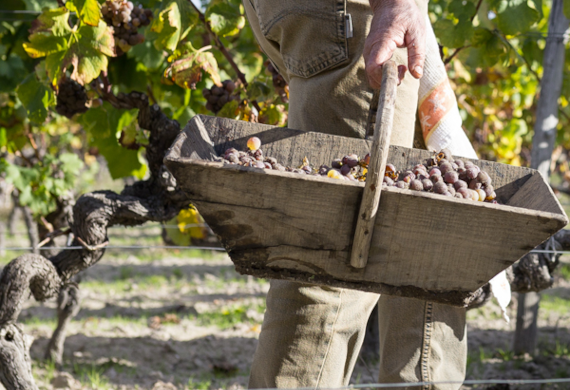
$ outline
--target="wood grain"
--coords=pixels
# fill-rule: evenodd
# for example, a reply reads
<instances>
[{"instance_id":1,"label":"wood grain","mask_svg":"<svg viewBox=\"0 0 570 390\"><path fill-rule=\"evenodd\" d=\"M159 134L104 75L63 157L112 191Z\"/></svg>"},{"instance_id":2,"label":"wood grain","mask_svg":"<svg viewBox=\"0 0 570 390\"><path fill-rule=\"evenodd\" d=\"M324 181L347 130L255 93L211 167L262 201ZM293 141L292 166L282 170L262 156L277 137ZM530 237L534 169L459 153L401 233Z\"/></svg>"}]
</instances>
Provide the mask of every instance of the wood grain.
<instances>
[{"instance_id":1,"label":"wood grain","mask_svg":"<svg viewBox=\"0 0 570 390\"><path fill-rule=\"evenodd\" d=\"M350 266L352 239L364 184L323 177L245 167L192 158L193 149L184 143L200 144L200 126L207 130L215 151L219 154L229 147L244 149L248 138L256 134L262 141L265 155L276 157L286 165L297 167L306 156L314 167L351 152L362 156L370 150L370 141L202 116L197 116L188 125L166 156L165 162L183 190L188 194L214 232L219 235L238 270L260 277L283 274L285 278L334 286L349 286L367 291L423 297L432 294L434 300L456 303L475 290L565 225L568 220L544 181L534 170L486 161L473 161L490 174L497 192L508 205L496 205L389 187L384 189L375 222L367 268L357 269ZM389 161L399 169L411 167L431 156L429 151L390 146ZM518 191L524 191L526 196L516 197ZM539 201L523 200L530 197Z\"/></svg>"},{"instance_id":2,"label":"wood grain","mask_svg":"<svg viewBox=\"0 0 570 390\"><path fill-rule=\"evenodd\" d=\"M364 268L367 264L370 246L382 190L382 184L387 161L392 130L398 77L396 63L390 60L383 65L383 73L375 128L370 160L358 216L353 241L350 263L354 268Z\"/></svg>"}]
</instances>

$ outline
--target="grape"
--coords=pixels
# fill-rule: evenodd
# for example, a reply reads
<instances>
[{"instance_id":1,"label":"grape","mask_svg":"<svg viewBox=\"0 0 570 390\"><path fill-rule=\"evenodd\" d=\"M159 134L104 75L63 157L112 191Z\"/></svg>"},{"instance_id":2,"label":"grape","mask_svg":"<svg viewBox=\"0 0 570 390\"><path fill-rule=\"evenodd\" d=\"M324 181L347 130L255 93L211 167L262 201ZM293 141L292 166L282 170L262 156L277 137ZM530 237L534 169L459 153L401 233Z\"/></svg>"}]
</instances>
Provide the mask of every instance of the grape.
<instances>
[{"instance_id":1,"label":"grape","mask_svg":"<svg viewBox=\"0 0 570 390\"><path fill-rule=\"evenodd\" d=\"M306 165L301 168L301 169L307 173L309 174L312 173L312 170L310 166Z\"/></svg>"},{"instance_id":2,"label":"grape","mask_svg":"<svg viewBox=\"0 0 570 390\"><path fill-rule=\"evenodd\" d=\"M454 184L447 184L447 186L448 192L449 192L453 195L455 195L456 191L453 185Z\"/></svg>"},{"instance_id":3,"label":"grape","mask_svg":"<svg viewBox=\"0 0 570 390\"><path fill-rule=\"evenodd\" d=\"M486 197L486 194L484 190L480 189L476 190L476 191L478 195L478 200L480 201L484 201Z\"/></svg>"},{"instance_id":4,"label":"grape","mask_svg":"<svg viewBox=\"0 0 570 390\"><path fill-rule=\"evenodd\" d=\"M443 177L440 175L433 175L429 178L435 185L435 183L440 182L444 182Z\"/></svg>"},{"instance_id":5,"label":"grape","mask_svg":"<svg viewBox=\"0 0 570 390\"><path fill-rule=\"evenodd\" d=\"M336 169L332 169L328 171L327 175L329 178L338 179L342 179L342 174Z\"/></svg>"},{"instance_id":6,"label":"grape","mask_svg":"<svg viewBox=\"0 0 570 390\"><path fill-rule=\"evenodd\" d=\"M350 173L351 169L349 165L342 165L341 169L340 167L340 172L341 174L346 176L347 175Z\"/></svg>"},{"instance_id":7,"label":"grape","mask_svg":"<svg viewBox=\"0 0 570 390\"><path fill-rule=\"evenodd\" d=\"M459 190L461 188L467 188L468 186L466 182L462 180L458 179L454 184L454 188L457 190Z\"/></svg>"},{"instance_id":8,"label":"grape","mask_svg":"<svg viewBox=\"0 0 570 390\"><path fill-rule=\"evenodd\" d=\"M424 189L425 191L429 191L433 188L433 184L431 180L427 179L422 179L421 181Z\"/></svg>"},{"instance_id":9,"label":"grape","mask_svg":"<svg viewBox=\"0 0 570 390\"><path fill-rule=\"evenodd\" d=\"M452 163L446 162L442 164L440 164L441 175L446 175L444 174L450 171L453 171L453 168L451 164Z\"/></svg>"},{"instance_id":10,"label":"grape","mask_svg":"<svg viewBox=\"0 0 570 390\"><path fill-rule=\"evenodd\" d=\"M409 186L410 185L402 180L400 180L396 182L396 187L400 188L401 189L407 189Z\"/></svg>"},{"instance_id":11,"label":"grape","mask_svg":"<svg viewBox=\"0 0 570 390\"><path fill-rule=\"evenodd\" d=\"M465 168L465 165L463 160L458 159L453 161L455 162L455 163L458 167L459 168Z\"/></svg>"},{"instance_id":12,"label":"grape","mask_svg":"<svg viewBox=\"0 0 570 390\"><path fill-rule=\"evenodd\" d=\"M491 180L489 176L486 172L482 171L480 172L479 172L477 176L477 180L481 183L490 185L491 184Z\"/></svg>"},{"instance_id":13,"label":"grape","mask_svg":"<svg viewBox=\"0 0 570 390\"><path fill-rule=\"evenodd\" d=\"M289 88L287 82L283 77L268 59L265 64L267 71L271 74L272 78L272 82L275 90L284 104L288 102Z\"/></svg>"},{"instance_id":14,"label":"grape","mask_svg":"<svg viewBox=\"0 0 570 390\"><path fill-rule=\"evenodd\" d=\"M394 181L389 177L388 176L384 176L383 181L383 183L389 186L393 186L394 185Z\"/></svg>"},{"instance_id":15,"label":"grape","mask_svg":"<svg viewBox=\"0 0 570 390\"><path fill-rule=\"evenodd\" d=\"M430 169L429 174L430 177L434 175L438 176L442 176L442 173L439 167L434 167Z\"/></svg>"},{"instance_id":16,"label":"grape","mask_svg":"<svg viewBox=\"0 0 570 390\"><path fill-rule=\"evenodd\" d=\"M471 193L469 189L467 188L461 188L457 190L456 189L456 193L458 193L462 195L464 199L471 199Z\"/></svg>"},{"instance_id":17,"label":"grape","mask_svg":"<svg viewBox=\"0 0 570 390\"><path fill-rule=\"evenodd\" d=\"M356 167L358 164L358 158L356 155L352 154L351 155L345 156L342 161L343 164L347 165L351 168Z\"/></svg>"},{"instance_id":18,"label":"grape","mask_svg":"<svg viewBox=\"0 0 570 390\"><path fill-rule=\"evenodd\" d=\"M414 173L412 171L408 170L409 171L405 171L402 175L402 180L407 183L409 184L410 182L416 178Z\"/></svg>"},{"instance_id":19,"label":"grape","mask_svg":"<svg viewBox=\"0 0 570 390\"><path fill-rule=\"evenodd\" d=\"M479 199L479 195L477 191L475 190L473 190L469 189L471 195L471 199L475 201L478 201Z\"/></svg>"},{"instance_id":20,"label":"grape","mask_svg":"<svg viewBox=\"0 0 570 390\"><path fill-rule=\"evenodd\" d=\"M478 183L477 180L473 179L469 182L468 187L469 189L476 190L480 189L482 187L481 183Z\"/></svg>"},{"instance_id":21,"label":"grape","mask_svg":"<svg viewBox=\"0 0 570 390\"><path fill-rule=\"evenodd\" d=\"M433 191L434 193L443 194L447 192L448 192L448 188L446 184L443 182L442 181L434 183L433 187Z\"/></svg>"},{"instance_id":22,"label":"grape","mask_svg":"<svg viewBox=\"0 0 570 390\"><path fill-rule=\"evenodd\" d=\"M276 164L274 169L278 170L279 171L286 171L286 169L283 165L279 164Z\"/></svg>"},{"instance_id":23,"label":"grape","mask_svg":"<svg viewBox=\"0 0 570 390\"><path fill-rule=\"evenodd\" d=\"M106 24L113 27L113 34L115 41L116 51L117 57L128 51L133 46L144 42L144 35L137 32L139 27L149 25L153 15L151 9L144 9L140 6L135 8L132 2L123 0L106 0L101 7L101 11Z\"/></svg>"},{"instance_id":24,"label":"grape","mask_svg":"<svg viewBox=\"0 0 570 390\"><path fill-rule=\"evenodd\" d=\"M76 114L86 112L88 109L87 103L88 97L84 87L75 81L70 79L65 79L58 85L57 97L56 112L61 115L71 118Z\"/></svg>"},{"instance_id":25,"label":"grape","mask_svg":"<svg viewBox=\"0 0 570 390\"><path fill-rule=\"evenodd\" d=\"M413 179L409 184L410 189L417 191L422 191L424 190L423 185L421 181L417 179Z\"/></svg>"},{"instance_id":26,"label":"grape","mask_svg":"<svg viewBox=\"0 0 570 390\"><path fill-rule=\"evenodd\" d=\"M475 167L476 166L472 166L468 168L466 168L466 177L469 179L475 179L479 173Z\"/></svg>"},{"instance_id":27,"label":"grape","mask_svg":"<svg viewBox=\"0 0 570 390\"><path fill-rule=\"evenodd\" d=\"M250 150L254 151L259 149L261 146L261 140L257 137L250 137L247 142L247 146L249 149Z\"/></svg>"},{"instance_id":28,"label":"grape","mask_svg":"<svg viewBox=\"0 0 570 390\"><path fill-rule=\"evenodd\" d=\"M329 167L325 165L321 165L319 168L318 173L321 175L326 175L330 169Z\"/></svg>"},{"instance_id":29,"label":"grape","mask_svg":"<svg viewBox=\"0 0 570 390\"><path fill-rule=\"evenodd\" d=\"M444 177L444 181L449 184L453 184L459 180L457 172L453 171L449 171L445 173Z\"/></svg>"},{"instance_id":30,"label":"grape","mask_svg":"<svg viewBox=\"0 0 570 390\"><path fill-rule=\"evenodd\" d=\"M342 159L334 159L331 164L332 168L336 169L340 169L342 166Z\"/></svg>"},{"instance_id":31,"label":"grape","mask_svg":"<svg viewBox=\"0 0 570 390\"><path fill-rule=\"evenodd\" d=\"M454 196L455 198L462 199L464 198L462 194L458 192L456 192Z\"/></svg>"}]
</instances>

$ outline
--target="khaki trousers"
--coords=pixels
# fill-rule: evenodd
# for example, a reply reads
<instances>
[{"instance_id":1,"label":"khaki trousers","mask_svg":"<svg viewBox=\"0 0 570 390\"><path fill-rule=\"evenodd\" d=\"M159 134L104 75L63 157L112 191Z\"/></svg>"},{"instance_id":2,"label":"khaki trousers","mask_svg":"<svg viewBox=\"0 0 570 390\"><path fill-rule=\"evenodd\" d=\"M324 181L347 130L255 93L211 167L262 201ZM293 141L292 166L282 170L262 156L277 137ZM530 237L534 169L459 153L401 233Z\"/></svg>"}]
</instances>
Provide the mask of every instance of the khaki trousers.
<instances>
[{"instance_id":1,"label":"khaki trousers","mask_svg":"<svg viewBox=\"0 0 570 390\"><path fill-rule=\"evenodd\" d=\"M467 352L465 310L432 302L367 293L354 290L317 286L272 279L267 299L267 307L257 350L254 357L249 384L249 388L334 388L348 385L364 337L367 321L375 305L379 305L380 351L380 383L436 381L460 381L464 380ZM261 47L288 82L290 87L289 128L363 138L372 92L367 84L362 53L372 16L368 0L243 0L251 27ZM408 74L398 89L391 144L411 147L413 143L419 83ZM406 49L398 49L393 58L398 63L407 64ZM460 385L443 384L435 386L423 386L422 389L458 389ZM347 39L347 14L352 18L353 37ZM422 10L427 13L427 3L418 0Z\"/></svg>"}]
</instances>

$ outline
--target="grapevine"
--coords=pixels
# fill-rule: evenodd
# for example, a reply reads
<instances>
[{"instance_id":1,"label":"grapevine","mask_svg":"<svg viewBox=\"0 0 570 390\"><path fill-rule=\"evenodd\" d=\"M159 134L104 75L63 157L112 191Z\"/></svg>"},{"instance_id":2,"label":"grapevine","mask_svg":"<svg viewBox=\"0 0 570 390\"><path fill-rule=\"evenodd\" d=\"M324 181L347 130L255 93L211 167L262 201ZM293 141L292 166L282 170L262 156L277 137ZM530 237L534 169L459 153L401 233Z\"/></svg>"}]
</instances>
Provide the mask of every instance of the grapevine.
<instances>
[{"instance_id":1,"label":"grapevine","mask_svg":"<svg viewBox=\"0 0 570 390\"><path fill-rule=\"evenodd\" d=\"M203 88L202 93L203 97L207 100L206 107L209 110L215 113L217 113L229 102L233 100L237 101L241 101L239 95L232 94L236 88L236 83L231 80L224 80L221 87L215 85L210 88Z\"/></svg>"},{"instance_id":2,"label":"grapevine","mask_svg":"<svg viewBox=\"0 0 570 390\"><path fill-rule=\"evenodd\" d=\"M56 109L57 113L71 119L76 114L83 113L88 110L87 101L88 101L88 97L84 87L75 81L70 79L64 79L59 85L57 96L57 100Z\"/></svg>"}]
</instances>

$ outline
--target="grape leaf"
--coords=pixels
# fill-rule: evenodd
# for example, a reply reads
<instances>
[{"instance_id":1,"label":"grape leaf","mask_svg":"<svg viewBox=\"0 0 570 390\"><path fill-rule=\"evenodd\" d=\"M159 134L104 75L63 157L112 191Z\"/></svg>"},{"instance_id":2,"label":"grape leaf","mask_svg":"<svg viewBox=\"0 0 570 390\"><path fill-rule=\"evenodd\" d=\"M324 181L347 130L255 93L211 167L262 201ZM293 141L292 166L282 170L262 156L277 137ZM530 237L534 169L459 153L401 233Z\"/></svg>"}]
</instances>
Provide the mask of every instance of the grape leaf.
<instances>
[{"instance_id":1,"label":"grape leaf","mask_svg":"<svg viewBox=\"0 0 570 390\"><path fill-rule=\"evenodd\" d=\"M97 0L68 0L66 3L66 8L73 12L76 12L80 19L86 24L92 26L98 26L101 16L100 10L100 6Z\"/></svg>"},{"instance_id":2,"label":"grape leaf","mask_svg":"<svg viewBox=\"0 0 570 390\"><path fill-rule=\"evenodd\" d=\"M206 11L205 16L210 25L213 32L220 36L231 36L237 34L245 25L245 20L244 16L240 14L239 8L228 3L223 2L221 3L213 3Z\"/></svg>"},{"instance_id":3,"label":"grape leaf","mask_svg":"<svg viewBox=\"0 0 570 390\"><path fill-rule=\"evenodd\" d=\"M165 58L162 51L157 50L151 42L145 41L144 43L140 44L134 46L128 51L127 56L135 60L139 63L141 63L149 70L157 70L162 64Z\"/></svg>"},{"instance_id":4,"label":"grape leaf","mask_svg":"<svg viewBox=\"0 0 570 390\"><path fill-rule=\"evenodd\" d=\"M483 28L475 28L471 42L473 47L469 49L469 56L467 59L466 63L472 67L490 67L492 66L502 59L506 52L505 47L500 38L490 30Z\"/></svg>"},{"instance_id":5,"label":"grape leaf","mask_svg":"<svg viewBox=\"0 0 570 390\"><path fill-rule=\"evenodd\" d=\"M30 73L17 88L17 95L27 111L29 119L33 122L41 124L46 120L49 106L55 102L53 91L38 80L35 73Z\"/></svg>"},{"instance_id":6,"label":"grape leaf","mask_svg":"<svg viewBox=\"0 0 570 390\"><path fill-rule=\"evenodd\" d=\"M247 95L249 99L254 100L265 100L271 95L271 90L266 84L259 81L254 81L249 84L247 91Z\"/></svg>"},{"instance_id":7,"label":"grape leaf","mask_svg":"<svg viewBox=\"0 0 570 390\"><path fill-rule=\"evenodd\" d=\"M209 52L195 51L183 55L172 63L164 72L164 77L169 79L181 87L186 88L195 89L196 85L202 78L202 72L208 73L213 82L217 85L221 85L221 80L219 75L217 62L213 54Z\"/></svg>"},{"instance_id":8,"label":"grape leaf","mask_svg":"<svg viewBox=\"0 0 570 390\"><path fill-rule=\"evenodd\" d=\"M122 147L119 143L118 134L136 118L133 112L127 111L120 111L113 108L107 102L103 106L91 109L79 117L79 122L87 133L90 146L95 146L106 159L110 173L113 179L116 179L133 175L142 178L146 172L146 165L141 164L137 150L129 150Z\"/></svg>"},{"instance_id":9,"label":"grape leaf","mask_svg":"<svg viewBox=\"0 0 570 390\"><path fill-rule=\"evenodd\" d=\"M29 38L30 42L23 45L27 53L34 58L46 57L47 74L55 87L68 67L73 66L73 70L71 74L72 79L83 85L87 84L97 77L101 71L107 70L108 56L115 56L114 38L111 30L101 19L97 27L88 26L81 23L72 28L68 25L69 11L63 7L53 10L45 10L32 25L31 34Z\"/></svg>"},{"instance_id":10,"label":"grape leaf","mask_svg":"<svg viewBox=\"0 0 570 390\"><path fill-rule=\"evenodd\" d=\"M458 48L465 45L465 41L470 40L473 34L473 24L468 20L454 25L452 21L448 19L441 19L436 22L433 27L436 36L443 46L451 48Z\"/></svg>"},{"instance_id":11,"label":"grape leaf","mask_svg":"<svg viewBox=\"0 0 570 390\"><path fill-rule=\"evenodd\" d=\"M180 41L185 38L198 21L198 15L187 0L170 0L161 3L161 7L150 28L151 32L155 33L154 45L159 50L166 49L170 51L174 51Z\"/></svg>"},{"instance_id":12,"label":"grape leaf","mask_svg":"<svg viewBox=\"0 0 570 390\"><path fill-rule=\"evenodd\" d=\"M525 32L529 30L533 24L537 22L540 16L539 12L529 6L526 0L500 0L495 2L497 5L497 15L496 20L498 28L506 35L514 35L518 33Z\"/></svg>"}]
</instances>

